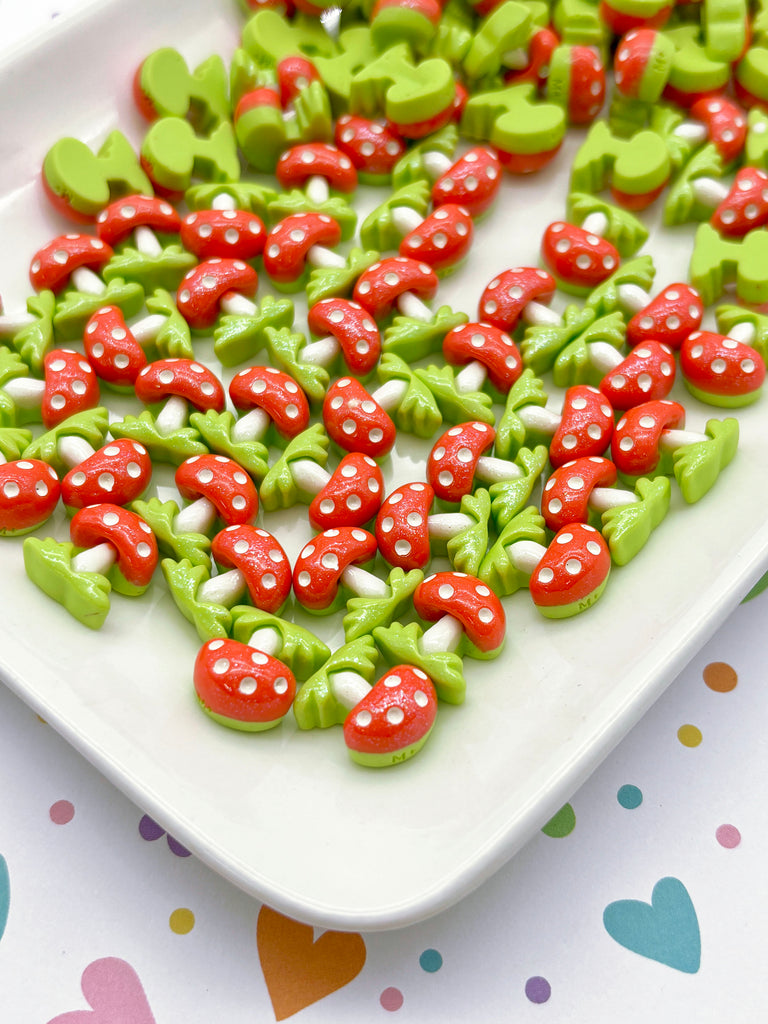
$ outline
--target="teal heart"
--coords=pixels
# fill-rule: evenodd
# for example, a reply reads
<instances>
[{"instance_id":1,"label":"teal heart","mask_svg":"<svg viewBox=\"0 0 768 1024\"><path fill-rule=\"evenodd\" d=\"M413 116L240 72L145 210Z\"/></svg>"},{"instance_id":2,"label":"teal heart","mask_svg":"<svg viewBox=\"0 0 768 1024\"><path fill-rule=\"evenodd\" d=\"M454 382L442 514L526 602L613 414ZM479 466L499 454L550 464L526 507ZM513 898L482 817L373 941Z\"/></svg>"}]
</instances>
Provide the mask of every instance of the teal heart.
<instances>
[{"instance_id":1,"label":"teal heart","mask_svg":"<svg viewBox=\"0 0 768 1024\"><path fill-rule=\"evenodd\" d=\"M700 967L701 944L699 927L696 912L685 886L677 878L665 877L654 886L650 904L637 900L620 900L607 905L603 915L604 926L613 939L631 951L687 973L696 973Z\"/></svg>"},{"instance_id":2,"label":"teal heart","mask_svg":"<svg viewBox=\"0 0 768 1024\"><path fill-rule=\"evenodd\" d=\"M0 938L2 938L7 921L10 904L10 879L6 861L2 855L0 855Z\"/></svg>"}]
</instances>

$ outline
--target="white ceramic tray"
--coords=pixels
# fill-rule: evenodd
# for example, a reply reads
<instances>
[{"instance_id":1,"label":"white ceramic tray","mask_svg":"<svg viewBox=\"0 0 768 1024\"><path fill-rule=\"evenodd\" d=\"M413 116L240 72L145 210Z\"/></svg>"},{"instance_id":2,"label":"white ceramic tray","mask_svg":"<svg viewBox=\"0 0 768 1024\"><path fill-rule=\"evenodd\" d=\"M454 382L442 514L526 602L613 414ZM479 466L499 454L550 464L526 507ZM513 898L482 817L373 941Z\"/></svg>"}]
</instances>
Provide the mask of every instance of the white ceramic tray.
<instances>
[{"instance_id":1,"label":"white ceramic tray","mask_svg":"<svg viewBox=\"0 0 768 1024\"><path fill-rule=\"evenodd\" d=\"M265 735L245 735L215 726L196 706L190 678L198 637L176 611L161 575L141 600L115 597L105 625L97 634L85 629L37 591L23 573L20 539L0 543L0 677L117 785L209 865L246 891L297 918L322 926L350 929L401 927L444 909L490 876L562 805L659 695L764 570L768 561L768 461L766 400L741 413L742 439L737 457L704 501L687 508L676 489L671 512L634 563L613 573L603 599L587 613L559 623L542 619L524 591L507 600L508 638L505 653L493 663L467 663L468 697L463 707L443 707L430 743L418 758L393 770L375 772L350 764L338 730L300 734L291 721ZM19 49L0 71L0 288L7 310L20 308L28 292L27 267L34 249L69 226L48 209L40 191L39 166L48 146L66 133L96 144L118 125L138 143L143 128L130 96L130 77L141 58L159 45L176 45L193 64L217 49L226 59L235 45L241 19L234 0L106 0L55 26L42 41ZM546 172L526 180L505 179L498 206L480 225L468 265L441 284L441 300L474 315L481 290L498 270L537 260L537 243L547 222L561 215L569 164L580 138L576 135ZM658 287L686 276L692 230L685 229L652 239ZM304 508L264 519L293 556L310 534ZM385 469L388 487L415 477L427 446L404 441ZM694 429L712 415L679 390ZM340 641L337 620L317 619L317 628L328 641ZM39 532L67 539L66 520L60 515ZM210 362L211 342L202 341L198 357Z\"/></svg>"}]
</instances>

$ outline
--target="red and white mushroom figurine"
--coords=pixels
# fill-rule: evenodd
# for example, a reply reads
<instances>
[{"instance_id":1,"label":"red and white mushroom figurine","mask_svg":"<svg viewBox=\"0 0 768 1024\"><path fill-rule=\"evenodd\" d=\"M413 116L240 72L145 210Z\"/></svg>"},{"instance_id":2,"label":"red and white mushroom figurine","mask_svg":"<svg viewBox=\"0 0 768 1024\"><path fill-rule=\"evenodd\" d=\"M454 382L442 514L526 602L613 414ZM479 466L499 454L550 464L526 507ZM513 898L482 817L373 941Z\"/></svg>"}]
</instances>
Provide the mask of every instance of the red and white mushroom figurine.
<instances>
[{"instance_id":1,"label":"red and white mushroom figurine","mask_svg":"<svg viewBox=\"0 0 768 1024\"><path fill-rule=\"evenodd\" d=\"M484 289L478 305L479 319L507 332L513 332L520 322L531 323L560 322L560 316L548 309L556 289L556 282L550 273L539 268L529 267L514 267L495 276Z\"/></svg>"},{"instance_id":2,"label":"red and white mushroom figurine","mask_svg":"<svg viewBox=\"0 0 768 1024\"><path fill-rule=\"evenodd\" d=\"M218 517L227 525L238 525L250 523L255 519L259 507L258 492L252 479L238 463L223 455L206 454L188 458L178 466L175 475L175 483L182 497L191 503L180 510L174 522L174 529L178 532L194 532L205 535Z\"/></svg>"},{"instance_id":3,"label":"red and white mushroom figurine","mask_svg":"<svg viewBox=\"0 0 768 1024\"><path fill-rule=\"evenodd\" d=\"M390 451L394 444L396 436L396 428L388 414L359 381L350 377L342 377L329 388L324 399L322 410L323 423L330 438L345 451L362 453L374 458L382 457Z\"/></svg>"},{"instance_id":4,"label":"red and white mushroom figurine","mask_svg":"<svg viewBox=\"0 0 768 1024\"><path fill-rule=\"evenodd\" d=\"M523 371L522 359L515 343L507 331L483 322L470 322L453 328L445 336L442 347L444 357L449 364L464 367L456 376L455 382L458 392L480 390L486 380L502 395L506 395Z\"/></svg>"},{"instance_id":5,"label":"red and white mushroom figurine","mask_svg":"<svg viewBox=\"0 0 768 1024\"><path fill-rule=\"evenodd\" d=\"M287 216L270 230L266 240L263 255L264 271L276 287L297 289L301 287L305 276L313 267L341 267L346 265L344 257L332 251L330 247L338 245L342 236L341 228L336 220L324 213L306 212Z\"/></svg>"},{"instance_id":6,"label":"red and white mushroom figurine","mask_svg":"<svg viewBox=\"0 0 768 1024\"><path fill-rule=\"evenodd\" d=\"M435 209L423 220L417 215L418 221L401 240L399 250L401 255L420 261L432 267L436 272L443 273L455 268L465 259L472 242L474 230L472 219L468 210L461 205L446 202Z\"/></svg>"},{"instance_id":7,"label":"red and white mushroom figurine","mask_svg":"<svg viewBox=\"0 0 768 1024\"><path fill-rule=\"evenodd\" d=\"M138 399L148 405L164 403L155 418L154 425L159 434L167 436L185 425L190 411L195 410L202 412L210 411L223 412L225 404L225 396L222 384L208 368L194 360L184 359L163 359L147 364L137 375L135 383L135 394Z\"/></svg>"},{"instance_id":8,"label":"red and white mushroom figurine","mask_svg":"<svg viewBox=\"0 0 768 1024\"><path fill-rule=\"evenodd\" d=\"M206 331L213 326L221 310L228 312L237 312L239 308L236 301L231 307L226 303L231 293L249 298L255 294L258 286L258 274L249 264L240 259L214 257L203 261L184 276L177 294L177 308L192 330Z\"/></svg>"},{"instance_id":9,"label":"red and white mushroom figurine","mask_svg":"<svg viewBox=\"0 0 768 1024\"><path fill-rule=\"evenodd\" d=\"M149 585L158 561L158 551L155 537L147 523L134 511L109 503L86 506L76 511L70 522L70 538L75 547L84 549L72 557L71 566L75 572L96 572L109 577L113 589L128 596L143 593Z\"/></svg>"},{"instance_id":10,"label":"red and white mushroom figurine","mask_svg":"<svg viewBox=\"0 0 768 1024\"><path fill-rule=\"evenodd\" d=\"M406 151L406 143L388 124L366 118L356 114L344 113L336 121L334 140L336 146L347 155L357 170L359 179L367 184L382 185L389 182L394 167Z\"/></svg>"},{"instance_id":11,"label":"red and white mushroom figurine","mask_svg":"<svg viewBox=\"0 0 768 1024\"><path fill-rule=\"evenodd\" d=\"M37 459L17 459L7 461L0 453L0 536L14 536L29 532L41 525L53 514L60 496L60 482L55 470L45 462Z\"/></svg>"},{"instance_id":12,"label":"red and white mushroom figurine","mask_svg":"<svg viewBox=\"0 0 768 1024\"><path fill-rule=\"evenodd\" d=\"M223 258L251 261L262 254L268 233L261 219L250 211L234 208L220 208L215 206L210 209L199 210L188 213L181 222L180 235L182 245L200 259Z\"/></svg>"},{"instance_id":13,"label":"red and white mushroom figurine","mask_svg":"<svg viewBox=\"0 0 768 1024\"><path fill-rule=\"evenodd\" d=\"M649 400L665 398L672 389L676 376L675 361L671 349L657 341L650 340L640 345L636 345L627 356L622 358L617 352L617 362L606 374L599 386L614 410L622 410Z\"/></svg>"},{"instance_id":14,"label":"red and white mushroom figurine","mask_svg":"<svg viewBox=\"0 0 768 1024\"><path fill-rule=\"evenodd\" d=\"M710 440L707 434L685 428L685 409L679 403L666 399L644 403L627 410L617 423L611 442L611 457L619 472L630 479L642 476L650 476L667 472L676 449L692 444Z\"/></svg>"},{"instance_id":15,"label":"red and white mushroom figurine","mask_svg":"<svg viewBox=\"0 0 768 1024\"><path fill-rule=\"evenodd\" d=\"M232 440L263 440L272 425L280 438L291 439L306 429L309 424L310 412L307 397L296 381L289 375L272 367L264 366L252 366L239 371L232 379L229 388L230 399L240 414L232 429Z\"/></svg>"},{"instance_id":16,"label":"red and white mushroom figurine","mask_svg":"<svg viewBox=\"0 0 768 1024\"><path fill-rule=\"evenodd\" d=\"M506 617L500 599L479 578L463 573L446 571L434 574L424 579L416 588L413 595L414 610L423 620L434 623L421 637L421 649L426 653L453 651L475 657L493 657L500 653L506 635Z\"/></svg>"},{"instance_id":17,"label":"red and white mushroom figurine","mask_svg":"<svg viewBox=\"0 0 768 1024\"><path fill-rule=\"evenodd\" d=\"M756 349L735 337L708 331L693 331L680 347L680 369L686 386L693 395L705 403L733 408L750 404L760 397L766 373L765 361Z\"/></svg>"},{"instance_id":18,"label":"red and white mushroom figurine","mask_svg":"<svg viewBox=\"0 0 768 1024\"><path fill-rule=\"evenodd\" d=\"M704 307L698 291L684 282L676 282L667 286L652 299L643 290L630 285L620 286L619 290L624 308L630 310L633 314L628 322L626 338L628 345L633 346L649 341L658 341L676 351L688 335L699 328L703 317Z\"/></svg>"},{"instance_id":19,"label":"red and white mushroom figurine","mask_svg":"<svg viewBox=\"0 0 768 1024\"><path fill-rule=\"evenodd\" d=\"M308 611L324 614L334 611L344 602L346 589L359 596L380 597L390 594L388 584L361 567L374 560L377 550L375 536L359 527L339 527L325 530L317 535L302 548L294 564L293 575L293 589L297 601Z\"/></svg>"},{"instance_id":20,"label":"red and white mushroom figurine","mask_svg":"<svg viewBox=\"0 0 768 1024\"><path fill-rule=\"evenodd\" d=\"M559 466L550 476L542 490L541 509L547 529L556 532L565 525L576 522L587 523L592 515L599 515L608 509L636 503L639 499L635 493L615 486L617 471L613 462L606 458L591 456L577 459Z\"/></svg>"},{"instance_id":21,"label":"red and white mushroom figurine","mask_svg":"<svg viewBox=\"0 0 768 1024\"><path fill-rule=\"evenodd\" d=\"M96 451L85 439L70 434L59 441L58 452L62 460L71 467L61 482L62 502L70 509L106 502L123 506L140 497L146 489L152 476L152 464L146 448L137 442L127 439L117 439L109 442Z\"/></svg>"},{"instance_id":22,"label":"red and white mushroom figurine","mask_svg":"<svg viewBox=\"0 0 768 1024\"><path fill-rule=\"evenodd\" d=\"M196 596L197 601L219 604L228 607L240 601L246 591L254 607L272 614L278 614L288 598L292 584L292 572L289 560L282 546L270 532L249 523L227 525L212 538L211 553L221 571L199 585Z\"/></svg>"},{"instance_id":23,"label":"red and white mushroom figurine","mask_svg":"<svg viewBox=\"0 0 768 1024\"><path fill-rule=\"evenodd\" d=\"M155 232L178 235L181 227L181 219L179 214L167 200L152 196L134 194L123 197L112 202L99 213L96 219L96 230L100 239L112 247L130 239L138 251L148 256L159 256L162 252L162 246Z\"/></svg>"},{"instance_id":24,"label":"red and white mushroom figurine","mask_svg":"<svg viewBox=\"0 0 768 1024\"><path fill-rule=\"evenodd\" d=\"M113 256L113 248L96 236L78 233L72 233L56 237L36 252L30 264L30 280L35 291L49 290L57 293L61 291L71 282L78 291L98 295L105 291L105 284L97 273Z\"/></svg>"},{"instance_id":25,"label":"red and white mushroom figurine","mask_svg":"<svg viewBox=\"0 0 768 1024\"><path fill-rule=\"evenodd\" d=\"M587 524L571 523L560 529L532 569L528 587L533 601L539 611L547 618L569 617L590 608L603 593L611 569L611 556L605 540L599 532Z\"/></svg>"},{"instance_id":26,"label":"red and white mushroom figurine","mask_svg":"<svg viewBox=\"0 0 768 1024\"><path fill-rule=\"evenodd\" d=\"M501 183L501 164L496 154L487 147L480 145L470 149L444 171L433 184L431 196L435 207L448 203L460 205L467 209L472 217L476 217L487 211L497 196Z\"/></svg>"},{"instance_id":27,"label":"red and white mushroom figurine","mask_svg":"<svg viewBox=\"0 0 768 1024\"><path fill-rule=\"evenodd\" d=\"M381 470L372 457L353 451L345 456L320 490L316 493L309 506L308 515L311 526L320 531L341 526L362 526L370 522L378 513L384 494L384 482ZM300 459L293 464L294 478L301 478ZM317 467L324 475L328 472Z\"/></svg>"},{"instance_id":28,"label":"red and white mushroom figurine","mask_svg":"<svg viewBox=\"0 0 768 1024\"><path fill-rule=\"evenodd\" d=\"M401 314L427 322L432 319L432 313L424 303L434 297L439 283L437 275L432 267L425 263L402 256L379 260L366 269L356 282L353 294L354 300L368 310L374 320L379 321L388 315L395 306Z\"/></svg>"},{"instance_id":29,"label":"red and white mushroom figurine","mask_svg":"<svg viewBox=\"0 0 768 1024\"><path fill-rule=\"evenodd\" d=\"M78 412L94 408L98 405L100 393L98 380L89 362L79 353L70 349L56 348L48 351L44 358L44 380L22 375L6 381L2 389L25 414L26 419L35 418L32 410L38 410L39 417L46 429L51 429Z\"/></svg>"},{"instance_id":30,"label":"red and white mushroom figurine","mask_svg":"<svg viewBox=\"0 0 768 1024\"><path fill-rule=\"evenodd\" d=\"M547 227L542 238L541 251L543 262L555 278L561 289L577 294L586 294L613 274L618 268L620 260L619 253L613 244L592 230L562 221L555 221Z\"/></svg>"},{"instance_id":31,"label":"red and white mushroom figurine","mask_svg":"<svg viewBox=\"0 0 768 1024\"><path fill-rule=\"evenodd\" d=\"M360 377L366 377L376 368L381 352L381 334L369 312L358 303L342 297L332 297L321 300L309 308L307 320L310 332L321 337L307 344L302 350L302 361L329 367L341 356L348 372Z\"/></svg>"},{"instance_id":32,"label":"red and white mushroom figurine","mask_svg":"<svg viewBox=\"0 0 768 1024\"><path fill-rule=\"evenodd\" d=\"M326 201L332 192L348 195L354 192L357 186L357 173L353 162L347 154L335 146L324 142L311 142L296 145L284 151L277 162L275 173L279 183L284 189L305 188L310 200L318 205Z\"/></svg>"},{"instance_id":33,"label":"red and white mushroom figurine","mask_svg":"<svg viewBox=\"0 0 768 1024\"><path fill-rule=\"evenodd\" d=\"M290 710L296 690L296 680L289 667L271 655L235 640L218 638L205 642L196 656L193 677L195 692L202 709L218 723L244 731L263 731L278 725Z\"/></svg>"}]
</instances>

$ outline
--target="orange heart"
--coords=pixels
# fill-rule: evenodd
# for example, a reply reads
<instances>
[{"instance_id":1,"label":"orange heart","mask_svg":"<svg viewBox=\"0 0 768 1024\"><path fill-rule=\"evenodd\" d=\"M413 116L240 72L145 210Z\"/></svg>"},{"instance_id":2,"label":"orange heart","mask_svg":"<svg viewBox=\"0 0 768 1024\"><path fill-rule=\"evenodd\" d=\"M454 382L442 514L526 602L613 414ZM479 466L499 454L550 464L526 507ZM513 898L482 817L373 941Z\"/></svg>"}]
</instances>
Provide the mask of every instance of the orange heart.
<instances>
[{"instance_id":1,"label":"orange heart","mask_svg":"<svg viewBox=\"0 0 768 1024\"><path fill-rule=\"evenodd\" d=\"M263 905L259 913L257 925L257 945L261 965L277 1021L283 1020L316 1001L338 990L353 980L362 969L366 958L366 946L360 934L326 931L315 942L313 928L291 919Z\"/></svg>"}]
</instances>

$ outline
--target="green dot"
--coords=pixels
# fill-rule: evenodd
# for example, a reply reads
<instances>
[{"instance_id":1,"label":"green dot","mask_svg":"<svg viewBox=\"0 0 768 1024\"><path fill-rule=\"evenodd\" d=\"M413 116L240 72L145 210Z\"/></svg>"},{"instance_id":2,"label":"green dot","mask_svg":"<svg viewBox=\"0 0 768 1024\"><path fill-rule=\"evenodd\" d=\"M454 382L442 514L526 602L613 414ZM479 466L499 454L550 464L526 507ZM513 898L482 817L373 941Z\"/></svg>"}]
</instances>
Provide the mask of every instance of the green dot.
<instances>
[{"instance_id":1,"label":"green dot","mask_svg":"<svg viewBox=\"0 0 768 1024\"><path fill-rule=\"evenodd\" d=\"M575 812L570 804L566 803L545 825L541 831L548 836L555 838L561 838L570 834L575 827L576 821Z\"/></svg>"},{"instance_id":2,"label":"green dot","mask_svg":"<svg viewBox=\"0 0 768 1024\"><path fill-rule=\"evenodd\" d=\"M443 959L441 955L437 950L431 948L423 951L419 959L419 964L424 971L431 973L438 971L443 966Z\"/></svg>"},{"instance_id":3,"label":"green dot","mask_svg":"<svg viewBox=\"0 0 768 1024\"><path fill-rule=\"evenodd\" d=\"M617 794L617 798L620 805L626 809L635 809L642 803L643 795L640 789L636 786L627 784L620 787Z\"/></svg>"}]
</instances>

